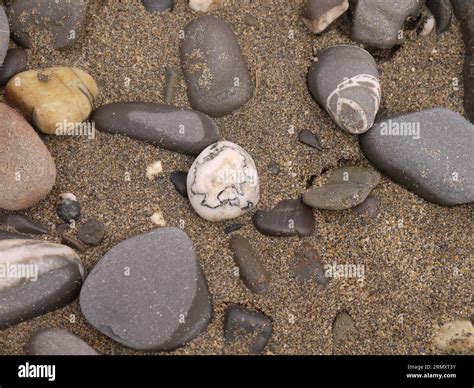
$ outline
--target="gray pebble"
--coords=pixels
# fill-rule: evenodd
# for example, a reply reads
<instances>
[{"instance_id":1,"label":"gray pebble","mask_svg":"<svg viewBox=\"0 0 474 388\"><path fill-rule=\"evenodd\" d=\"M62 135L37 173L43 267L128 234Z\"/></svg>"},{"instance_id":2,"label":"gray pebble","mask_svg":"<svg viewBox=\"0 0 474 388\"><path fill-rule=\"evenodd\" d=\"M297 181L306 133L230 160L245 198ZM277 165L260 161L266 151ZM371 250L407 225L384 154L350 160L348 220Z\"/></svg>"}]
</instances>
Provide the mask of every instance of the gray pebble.
<instances>
[{"instance_id":1,"label":"gray pebble","mask_svg":"<svg viewBox=\"0 0 474 388\"><path fill-rule=\"evenodd\" d=\"M77 236L79 240L80 240L86 244L91 246L95 246L99 245L103 238L105 233L105 225L100 221L94 218L88 220L82 225L79 227Z\"/></svg>"},{"instance_id":2,"label":"gray pebble","mask_svg":"<svg viewBox=\"0 0 474 388\"><path fill-rule=\"evenodd\" d=\"M248 69L237 40L229 25L223 20L213 16L207 15L197 18L187 25L184 31L185 37L181 46L181 65L186 82L188 95L191 107L214 117L224 116L241 107L253 96L253 86Z\"/></svg>"},{"instance_id":3,"label":"gray pebble","mask_svg":"<svg viewBox=\"0 0 474 388\"><path fill-rule=\"evenodd\" d=\"M27 58L26 51L21 48L13 48L8 50L4 61L2 66L0 70L0 86L4 86L14 75L21 72L25 70L27 65Z\"/></svg>"},{"instance_id":4,"label":"gray pebble","mask_svg":"<svg viewBox=\"0 0 474 388\"><path fill-rule=\"evenodd\" d=\"M40 235L50 233L47 227L22 215L18 214L7 214L9 215L0 216L0 224L5 226L10 227L21 233L36 234Z\"/></svg>"},{"instance_id":5,"label":"gray pebble","mask_svg":"<svg viewBox=\"0 0 474 388\"><path fill-rule=\"evenodd\" d=\"M362 151L373 165L396 182L404 186L426 200L438 204L448 206L474 202L474 154L471 149L474 142L474 126L456 112L443 108L436 108L427 110L400 115L389 119L377 122L371 130L359 138Z\"/></svg>"},{"instance_id":6,"label":"gray pebble","mask_svg":"<svg viewBox=\"0 0 474 388\"><path fill-rule=\"evenodd\" d=\"M63 329L52 328L41 330L33 335L28 344L27 350L29 355L50 356L84 356L99 355L94 349L81 339L75 335Z\"/></svg>"},{"instance_id":7,"label":"gray pebble","mask_svg":"<svg viewBox=\"0 0 474 388\"><path fill-rule=\"evenodd\" d=\"M206 147L216 142L220 139L218 128L211 118L200 112L189 109L162 104L148 103L113 103L101 107L93 112L92 119L99 130L110 133L125 135L135 139L147 141L165 149L192 155L197 155Z\"/></svg>"}]
</instances>

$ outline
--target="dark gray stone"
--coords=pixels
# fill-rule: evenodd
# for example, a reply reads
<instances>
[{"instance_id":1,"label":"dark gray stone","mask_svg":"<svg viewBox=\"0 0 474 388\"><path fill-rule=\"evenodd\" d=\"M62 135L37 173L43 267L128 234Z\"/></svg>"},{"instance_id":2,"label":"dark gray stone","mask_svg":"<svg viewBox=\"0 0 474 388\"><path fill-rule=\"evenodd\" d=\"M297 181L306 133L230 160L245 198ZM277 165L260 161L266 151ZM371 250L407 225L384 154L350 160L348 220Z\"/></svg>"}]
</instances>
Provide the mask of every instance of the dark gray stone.
<instances>
[{"instance_id":1,"label":"dark gray stone","mask_svg":"<svg viewBox=\"0 0 474 388\"><path fill-rule=\"evenodd\" d=\"M26 51L21 48L13 48L8 50L4 61L2 66L0 70L0 86L4 86L14 75L21 72L25 70L27 65L27 58Z\"/></svg>"},{"instance_id":2,"label":"dark gray stone","mask_svg":"<svg viewBox=\"0 0 474 388\"><path fill-rule=\"evenodd\" d=\"M67 222L78 219L81 213L81 208L79 202L71 199L65 198L66 199L61 199L58 205L57 210L58 215L63 221Z\"/></svg>"},{"instance_id":3,"label":"dark gray stone","mask_svg":"<svg viewBox=\"0 0 474 388\"><path fill-rule=\"evenodd\" d=\"M175 171L177 172L172 172L170 175L170 179L174 186L176 190L182 197L187 198L188 198L187 187L187 175L188 173L184 171Z\"/></svg>"},{"instance_id":4,"label":"dark gray stone","mask_svg":"<svg viewBox=\"0 0 474 388\"><path fill-rule=\"evenodd\" d=\"M442 33L448 30L450 26L452 18L453 12L452 4L450 0L427 0L427 5L431 12L435 18L436 22L436 28L438 33Z\"/></svg>"},{"instance_id":5,"label":"dark gray stone","mask_svg":"<svg viewBox=\"0 0 474 388\"><path fill-rule=\"evenodd\" d=\"M61 236L61 243L82 253L86 251L87 250L87 246L85 244L71 236L65 235L65 234Z\"/></svg>"},{"instance_id":6,"label":"dark gray stone","mask_svg":"<svg viewBox=\"0 0 474 388\"><path fill-rule=\"evenodd\" d=\"M33 335L28 344L27 350L29 355L50 356L54 356L58 355L63 356L84 356L99 355L94 349L81 339L75 335L65 330L61 329L52 328L41 330Z\"/></svg>"},{"instance_id":7,"label":"dark gray stone","mask_svg":"<svg viewBox=\"0 0 474 388\"><path fill-rule=\"evenodd\" d=\"M394 180L428 201L447 206L474 202L474 155L472 148L474 141L474 126L457 113L444 108L435 108L428 110L406 114L376 123L370 131L360 137L360 143L362 151L375 167ZM402 123L404 128L400 129Z\"/></svg>"},{"instance_id":8,"label":"dark gray stone","mask_svg":"<svg viewBox=\"0 0 474 388\"><path fill-rule=\"evenodd\" d=\"M17 324L24 321L55 310L68 304L78 297L83 279L83 267L76 253L69 248L65 246L44 241L38 241L30 239L0 240L0 330Z\"/></svg>"},{"instance_id":9,"label":"dark gray stone","mask_svg":"<svg viewBox=\"0 0 474 388\"><path fill-rule=\"evenodd\" d=\"M174 1L172 0L142 0L142 2L147 11L152 12L158 12L169 11L173 10L174 5Z\"/></svg>"},{"instance_id":10,"label":"dark gray stone","mask_svg":"<svg viewBox=\"0 0 474 388\"><path fill-rule=\"evenodd\" d=\"M214 117L224 116L241 107L253 96L253 86L248 69L237 40L232 30L226 22L214 16L206 15L197 18L187 25L184 31L185 36L181 46L181 65L187 85L187 92L191 107Z\"/></svg>"},{"instance_id":11,"label":"dark gray stone","mask_svg":"<svg viewBox=\"0 0 474 388\"><path fill-rule=\"evenodd\" d=\"M4 7L0 4L0 65L1 67L7 54L9 43L10 32L9 23Z\"/></svg>"},{"instance_id":12,"label":"dark gray stone","mask_svg":"<svg viewBox=\"0 0 474 388\"><path fill-rule=\"evenodd\" d=\"M467 7L473 7L474 3L470 0L451 0L455 16L459 19L461 19L465 16L468 11Z\"/></svg>"},{"instance_id":13,"label":"dark gray stone","mask_svg":"<svg viewBox=\"0 0 474 388\"><path fill-rule=\"evenodd\" d=\"M298 138L300 142L307 145L320 151L324 151L317 136L315 135L310 131L306 129L301 129L299 133L299 134Z\"/></svg>"},{"instance_id":14,"label":"dark gray stone","mask_svg":"<svg viewBox=\"0 0 474 388\"><path fill-rule=\"evenodd\" d=\"M313 212L311 208L303 203L302 199L287 199L281 201L271 210L258 210L254 215L252 220L256 229L264 235L280 237L294 236L297 235L301 237L309 236L313 234L315 229L315 222Z\"/></svg>"},{"instance_id":15,"label":"dark gray stone","mask_svg":"<svg viewBox=\"0 0 474 388\"><path fill-rule=\"evenodd\" d=\"M344 45L339 45L327 48L317 54L317 59L309 69L308 78L308 87L313 97L320 106L328 112L340 128L350 133L357 134L365 132L372 126L379 108L381 96L381 90L379 80L379 76L374 58L366 51L356 46Z\"/></svg>"},{"instance_id":16,"label":"dark gray stone","mask_svg":"<svg viewBox=\"0 0 474 388\"><path fill-rule=\"evenodd\" d=\"M259 294L263 294L268 290L270 283L270 277L257 253L247 240L242 236L238 234L233 234L230 240L230 248L233 253L234 260L239 269L239 275L245 285L253 292Z\"/></svg>"},{"instance_id":17,"label":"dark gray stone","mask_svg":"<svg viewBox=\"0 0 474 388\"><path fill-rule=\"evenodd\" d=\"M5 226L10 227L21 233L36 234L40 235L50 233L47 227L22 215L16 214L9 214L0 217L0 224Z\"/></svg>"},{"instance_id":18,"label":"dark gray stone","mask_svg":"<svg viewBox=\"0 0 474 388\"><path fill-rule=\"evenodd\" d=\"M357 0L353 13L353 20L352 39L371 47L383 49L391 48L402 43L403 39L400 33L403 29L404 24L408 17L417 17L426 0L396 0L392 1L382 0Z\"/></svg>"},{"instance_id":19,"label":"dark gray stone","mask_svg":"<svg viewBox=\"0 0 474 388\"><path fill-rule=\"evenodd\" d=\"M34 44L45 45L50 45L57 49L61 49L69 47L75 43L79 37L84 27L88 0L37 0L33 1L15 0L11 0L7 7L7 12L13 39L19 44L27 48L32 48Z\"/></svg>"},{"instance_id":20,"label":"dark gray stone","mask_svg":"<svg viewBox=\"0 0 474 388\"><path fill-rule=\"evenodd\" d=\"M330 171L326 180L322 186L313 186L304 196L304 202L309 206L320 209L333 210L343 210L351 208L361 204L380 181L380 174L375 171L361 167L349 166L334 169Z\"/></svg>"},{"instance_id":21,"label":"dark gray stone","mask_svg":"<svg viewBox=\"0 0 474 388\"><path fill-rule=\"evenodd\" d=\"M91 246L95 246L99 245L103 238L105 233L105 225L100 221L94 218L87 220L84 224L79 227L77 236L79 240L80 240L86 244Z\"/></svg>"},{"instance_id":22,"label":"dark gray stone","mask_svg":"<svg viewBox=\"0 0 474 388\"><path fill-rule=\"evenodd\" d=\"M80 300L81 309L88 322L98 330L121 344L134 349L146 351L169 351L184 345L205 330L212 316L212 309L206 281L196 257L192 242L184 232L177 228L157 228L146 233L135 236L120 243L107 252L92 270L85 282L81 291Z\"/></svg>"},{"instance_id":23,"label":"dark gray stone","mask_svg":"<svg viewBox=\"0 0 474 388\"><path fill-rule=\"evenodd\" d=\"M242 306L234 304L227 309L224 320L224 335L227 345L239 343L242 339L242 337L250 337L251 341L249 348L249 354L260 354L262 353L270 338L273 331L273 323L268 317L261 313L250 310ZM247 341L243 341L247 346Z\"/></svg>"},{"instance_id":24,"label":"dark gray stone","mask_svg":"<svg viewBox=\"0 0 474 388\"><path fill-rule=\"evenodd\" d=\"M267 166L269 171L271 175L276 176L278 175L280 171L280 167L278 163L273 161L271 161Z\"/></svg>"},{"instance_id":25,"label":"dark gray stone","mask_svg":"<svg viewBox=\"0 0 474 388\"><path fill-rule=\"evenodd\" d=\"M318 285L325 285L329 282L325 275L325 271L319 255L309 244L304 244L303 249L297 253L293 261L292 265L293 273L296 279L301 282L305 282L310 280L313 278L315 279Z\"/></svg>"},{"instance_id":26,"label":"dark gray stone","mask_svg":"<svg viewBox=\"0 0 474 388\"><path fill-rule=\"evenodd\" d=\"M224 233L227 234L229 234L240 229L245 225L241 223L235 223L237 224L232 224L228 226L224 229Z\"/></svg>"},{"instance_id":27,"label":"dark gray stone","mask_svg":"<svg viewBox=\"0 0 474 388\"><path fill-rule=\"evenodd\" d=\"M92 113L92 117L97 129L109 133L125 135L135 139L147 141L166 149L192 155L197 155L206 147L216 142L220 139L218 128L211 118L200 112L163 104L145 103L113 103L101 107Z\"/></svg>"}]
</instances>

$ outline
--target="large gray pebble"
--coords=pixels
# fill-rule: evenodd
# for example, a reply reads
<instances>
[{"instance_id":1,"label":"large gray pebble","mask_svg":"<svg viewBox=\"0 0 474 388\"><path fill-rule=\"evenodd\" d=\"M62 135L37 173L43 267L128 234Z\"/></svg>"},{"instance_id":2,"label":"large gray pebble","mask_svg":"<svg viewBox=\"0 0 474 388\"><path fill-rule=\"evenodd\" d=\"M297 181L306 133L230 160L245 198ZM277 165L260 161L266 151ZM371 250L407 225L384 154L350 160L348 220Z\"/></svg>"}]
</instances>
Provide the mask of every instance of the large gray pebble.
<instances>
[{"instance_id":1,"label":"large gray pebble","mask_svg":"<svg viewBox=\"0 0 474 388\"><path fill-rule=\"evenodd\" d=\"M19 0L12 0L8 3L7 10L8 18L9 18L12 37L17 43L27 48L32 48L35 44L44 45L50 45L57 49L61 49L66 48L74 44L79 37L84 27L88 0L33 0L29 1Z\"/></svg>"},{"instance_id":2,"label":"large gray pebble","mask_svg":"<svg viewBox=\"0 0 474 388\"><path fill-rule=\"evenodd\" d=\"M10 33L9 23L4 7L0 5L0 67L3 63L8 50Z\"/></svg>"},{"instance_id":3,"label":"large gray pebble","mask_svg":"<svg viewBox=\"0 0 474 388\"><path fill-rule=\"evenodd\" d=\"M371 47L382 49L390 48L403 42L403 27L405 22L408 17L415 17L419 13L421 8L424 4L426 0L357 0L353 14L353 20L352 39Z\"/></svg>"},{"instance_id":4,"label":"large gray pebble","mask_svg":"<svg viewBox=\"0 0 474 388\"><path fill-rule=\"evenodd\" d=\"M181 108L163 104L147 103L131 103L114 103L103 106L93 112L92 117L97 129L105 132L125 135L137 139L147 141L169 150L194 155L199 154L202 150L220 139L218 128L211 118L200 112L189 109Z\"/></svg>"},{"instance_id":5,"label":"large gray pebble","mask_svg":"<svg viewBox=\"0 0 474 388\"><path fill-rule=\"evenodd\" d=\"M198 18L189 23L184 31L184 39L181 46L181 65L187 85L188 96L192 107L213 117L224 116L241 107L251 98L253 91L253 86L248 69L237 40L232 30L226 22L216 17L207 15Z\"/></svg>"},{"instance_id":6,"label":"large gray pebble","mask_svg":"<svg viewBox=\"0 0 474 388\"><path fill-rule=\"evenodd\" d=\"M147 351L167 351L180 347L205 330L212 316L212 309L206 281L196 257L191 239L181 230L176 228L160 228L132 237L118 244L105 254L88 276L81 291L80 300L81 309L88 322L97 329L114 340L130 348Z\"/></svg>"},{"instance_id":7,"label":"large gray pebble","mask_svg":"<svg viewBox=\"0 0 474 388\"><path fill-rule=\"evenodd\" d=\"M327 111L340 128L350 133L357 134L365 132L372 126L380 104L381 92L379 77L374 58L366 51L356 46L346 45L339 45L330 47L318 53L316 61L311 67L308 74L308 86L313 97L321 107Z\"/></svg>"},{"instance_id":8,"label":"large gray pebble","mask_svg":"<svg viewBox=\"0 0 474 388\"><path fill-rule=\"evenodd\" d=\"M83 278L83 268L78 256L72 249L63 245L29 239L15 239L11 240L0 240L0 329L15 325L21 322L60 308L70 303L78 296Z\"/></svg>"},{"instance_id":9,"label":"large gray pebble","mask_svg":"<svg viewBox=\"0 0 474 388\"><path fill-rule=\"evenodd\" d=\"M474 126L456 112L443 108L436 108L427 110L402 115L385 120L377 122L372 129L360 137L361 149L374 166L398 183L406 187L428 201L447 206L474 202L474 153L472 152L474 144Z\"/></svg>"},{"instance_id":10,"label":"large gray pebble","mask_svg":"<svg viewBox=\"0 0 474 388\"><path fill-rule=\"evenodd\" d=\"M75 335L63 329L44 329L34 334L28 344L28 354L31 355L52 356L57 355L71 355L75 356L79 355L83 356L94 355L99 355L94 349L81 339Z\"/></svg>"}]
</instances>

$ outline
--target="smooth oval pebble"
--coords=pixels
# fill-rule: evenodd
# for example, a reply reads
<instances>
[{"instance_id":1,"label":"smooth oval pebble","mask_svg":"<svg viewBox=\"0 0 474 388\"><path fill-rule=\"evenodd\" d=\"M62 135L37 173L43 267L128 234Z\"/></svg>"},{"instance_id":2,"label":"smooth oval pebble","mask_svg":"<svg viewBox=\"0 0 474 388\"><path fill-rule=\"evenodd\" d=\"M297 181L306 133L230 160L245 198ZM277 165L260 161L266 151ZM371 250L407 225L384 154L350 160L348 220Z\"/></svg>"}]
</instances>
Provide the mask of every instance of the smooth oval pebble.
<instances>
[{"instance_id":1,"label":"smooth oval pebble","mask_svg":"<svg viewBox=\"0 0 474 388\"><path fill-rule=\"evenodd\" d=\"M302 17L303 21L310 31L316 34L323 32L332 22L338 18L348 10L349 6L348 0L307 0L304 8Z\"/></svg>"},{"instance_id":2,"label":"smooth oval pebble","mask_svg":"<svg viewBox=\"0 0 474 388\"><path fill-rule=\"evenodd\" d=\"M192 108L203 112L213 117L224 116L241 107L252 97L253 86L247 66L234 33L226 22L213 16L206 15L197 18L187 25L184 31L184 39L181 45L181 64L185 80L186 80L188 97Z\"/></svg>"},{"instance_id":3,"label":"smooth oval pebble","mask_svg":"<svg viewBox=\"0 0 474 388\"><path fill-rule=\"evenodd\" d=\"M227 310L224 319L224 337L227 345L234 345L240 343L248 346L248 353L257 355L262 353L268 342L273 332L273 324L270 318L259 312L251 310L241 305L233 304Z\"/></svg>"},{"instance_id":4,"label":"smooth oval pebble","mask_svg":"<svg viewBox=\"0 0 474 388\"><path fill-rule=\"evenodd\" d=\"M0 67L3 63L8 50L9 44L10 32L9 21L6 14L3 6L0 7Z\"/></svg>"},{"instance_id":5,"label":"smooth oval pebble","mask_svg":"<svg viewBox=\"0 0 474 388\"><path fill-rule=\"evenodd\" d=\"M315 222L312 208L305 204L299 197L298 199L288 199L280 201L272 210L258 210L252 218L254 225L258 231L265 235L280 237L296 236L304 237L312 235L315 229Z\"/></svg>"},{"instance_id":6,"label":"smooth oval pebble","mask_svg":"<svg viewBox=\"0 0 474 388\"><path fill-rule=\"evenodd\" d=\"M63 356L84 356L99 355L94 349L81 339L75 335L63 329L52 328L50 329L43 329L33 335L28 344L27 349L29 355L50 356L54 356L58 355Z\"/></svg>"},{"instance_id":7,"label":"smooth oval pebble","mask_svg":"<svg viewBox=\"0 0 474 388\"><path fill-rule=\"evenodd\" d=\"M200 112L189 109L162 104L146 103L113 103L101 107L93 112L91 119L99 130L110 133L125 135L135 139L147 141L166 149L192 155L197 155L206 147L218 141L220 137L218 128L211 118Z\"/></svg>"},{"instance_id":8,"label":"smooth oval pebble","mask_svg":"<svg viewBox=\"0 0 474 388\"><path fill-rule=\"evenodd\" d=\"M73 250L63 245L48 242L29 239L0 240L0 330L17 324L21 322L60 308L70 303L78 296L84 276L84 271L79 258Z\"/></svg>"},{"instance_id":9,"label":"smooth oval pebble","mask_svg":"<svg viewBox=\"0 0 474 388\"><path fill-rule=\"evenodd\" d=\"M0 86L5 85L9 80L12 77L16 74L21 72L25 70L27 65L27 58L26 51L21 48L13 48L8 50L4 61L2 66L0 70Z\"/></svg>"},{"instance_id":10,"label":"smooth oval pebble","mask_svg":"<svg viewBox=\"0 0 474 388\"><path fill-rule=\"evenodd\" d=\"M399 0L395 1L379 0L357 0L353 12L353 16L352 39L371 47L382 49L386 49L402 43L401 38L404 24L408 17L416 17L419 13L425 1L415 0Z\"/></svg>"},{"instance_id":11,"label":"smooth oval pebble","mask_svg":"<svg viewBox=\"0 0 474 388\"><path fill-rule=\"evenodd\" d=\"M206 148L195 160L188 173L187 180L188 197L192 206L199 216L210 221L220 221L235 218L253 209L259 200L259 179L255 164L252 158L242 147L227 141L221 141Z\"/></svg>"},{"instance_id":12,"label":"smooth oval pebble","mask_svg":"<svg viewBox=\"0 0 474 388\"><path fill-rule=\"evenodd\" d=\"M21 233L36 234L48 234L49 232L47 227L22 215L16 214L7 214L9 215L0 216L0 224L9 227L13 228L17 231Z\"/></svg>"},{"instance_id":13,"label":"smooth oval pebble","mask_svg":"<svg viewBox=\"0 0 474 388\"><path fill-rule=\"evenodd\" d=\"M81 211L81 207L78 201L69 199L70 198L66 198L59 201L57 208L57 214L63 221L68 222L72 220L76 220L80 217Z\"/></svg>"},{"instance_id":14,"label":"smooth oval pebble","mask_svg":"<svg viewBox=\"0 0 474 388\"><path fill-rule=\"evenodd\" d=\"M31 70L19 73L8 82L5 88L5 97L10 104L15 107L37 128L46 134L58 134L67 131L69 125L78 125L88 117L92 109L93 101L98 93L97 85L92 77L81 69L70 67L54 67L40 70Z\"/></svg>"},{"instance_id":15,"label":"smooth oval pebble","mask_svg":"<svg viewBox=\"0 0 474 388\"><path fill-rule=\"evenodd\" d=\"M245 285L253 292L259 294L263 294L268 290L270 283L270 277L263 264L260 257L259 257L254 249L250 244L249 241L239 234L233 234L230 239L230 248L233 253L234 260L239 269L239 275Z\"/></svg>"},{"instance_id":16,"label":"smooth oval pebble","mask_svg":"<svg viewBox=\"0 0 474 388\"><path fill-rule=\"evenodd\" d=\"M355 323L352 317L348 313L344 311L337 312L337 314L333 322L332 330L333 332L333 340L336 345L340 345L346 341L347 341L354 335L357 330L356 329Z\"/></svg>"},{"instance_id":17,"label":"smooth oval pebble","mask_svg":"<svg viewBox=\"0 0 474 388\"><path fill-rule=\"evenodd\" d=\"M359 134L365 132L372 126L379 108L381 97L381 89L379 81L379 76L374 58L366 51L356 46L344 45L330 47L318 53L316 62L310 67L308 75L308 87L313 97L320 106L325 109L341 129L353 134Z\"/></svg>"},{"instance_id":18,"label":"smooth oval pebble","mask_svg":"<svg viewBox=\"0 0 474 388\"><path fill-rule=\"evenodd\" d=\"M441 205L449 206L474 202L474 154L471 149L474 142L474 126L456 112L443 108L435 108L427 110L401 115L377 122L370 131L360 137L360 146L364 154L375 167L396 182L404 186L426 200Z\"/></svg>"},{"instance_id":19,"label":"smooth oval pebble","mask_svg":"<svg viewBox=\"0 0 474 388\"><path fill-rule=\"evenodd\" d=\"M81 310L89 323L101 332L116 341L130 348L147 351L166 351L178 348L191 340L206 329L212 316L212 308L206 282L189 237L181 229L162 227L133 237L121 242L106 253L89 274L81 290L80 301Z\"/></svg>"},{"instance_id":20,"label":"smooth oval pebble","mask_svg":"<svg viewBox=\"0 0 474 388\"><path fill-rule=\"evenodd\" d=\"M364 202L370 193L380 181L380 173L362 167L348 166L338 168L330 171L326 180L322 186L313 186L304 196L304 202L309 206L320 209L333 210L343 210L352 208Z\"/></svg>"},{"instance_id":21,"label":"smooth oval pebble","mask_svg":"<svg viewBox=\"0 0 474 388\"><path fill-rule=\"evenodd\" d=\"M173 10L174 5L174 1L172 0L142 0L142 2L147 11L152 12L158 12L169 11Z\"/></svg>"},{"instance_id":22,"label":"smooth oval pebble","mask_svg":"<svg viewBox=\"0 0 474 388\"><path fill-rule=\"evenodd\" d=\"M7 5L7 12L11 28L12 38L19 44L27 48L31 48L35 46L51 46L58 49L66 48L74 44L80 36L84 26L88 0L37 0L33 1L15 0L10 0Z\"/></svg>"},{"instance_id":23,"label":"smooth oval pebble","mask_svg":"<svg viewBox=\"0 0 474 388\"><path fill-rule=\"evenodd\" d=\"M0 103L0 149L0 195L0 208L7 210L18 210L25 209L34 205L46 196L54 185L56 177L56 169L53 159L48 150L34 130L19 113L5 104Z\"/></svg>"}]
</instances>

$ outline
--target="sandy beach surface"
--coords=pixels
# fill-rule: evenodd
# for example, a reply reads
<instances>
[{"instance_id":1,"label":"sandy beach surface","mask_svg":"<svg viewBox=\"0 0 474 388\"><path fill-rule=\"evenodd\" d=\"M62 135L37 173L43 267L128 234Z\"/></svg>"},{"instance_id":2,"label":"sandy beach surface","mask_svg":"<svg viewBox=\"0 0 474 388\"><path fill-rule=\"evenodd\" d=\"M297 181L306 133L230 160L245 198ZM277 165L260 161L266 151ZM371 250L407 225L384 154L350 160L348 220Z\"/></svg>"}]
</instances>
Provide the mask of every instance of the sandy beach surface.
<instances>
[{"instance_id":1,"label":"sandy beach surface","mask_svg":"<svg viewBox=\"0 0 474 388\"><path fill-rule=\"evenodd\" d=\"M79 255L88 273L106 251L122 240L155 227L149 217L160 209L168 225L182 227L191 237L208 282L214 308L213 320L205 332L174 354L215 354L240 353L241 349L229 349L224 345L223 320L226 308L235 302L262 312L274 320L274 331L265 354L430 354L440 352L431 345L435 329L445 323L458 318L470 319L472 312L472 206L465 205L448 208L429 203L385 177L373 192L381 210L377 217L363 216L354 211L315 211L316 231L312 237L271 238L261 234L252 226L251 213L229 222L211 223L198 217L187 201L176 192L169 178L171 172L190 168L193 158L124 137L97 132L94 140L83 136L61 136L49 138L47 145L59 169L56 184L46 199L22 213L50 227L61 222L55 211L59 193L70 192L76 195L83 209L79 224L93 216L106 224L106 235L102 243ZM241 109L216 121L224 138L244 147L254 159L261 179L261 198L257 209L269 209L282 199L299 197L307 188L309 178L332 168L351 165L369 166L359 147L358 138L340 130L329 116L312 100L306 85L307 71L318 51L335 44L351 44L349 15L345 14L321 35L315 36L308 31L300 17L303 0L228 1L213 14L227 21L236 34L256 86L253 98ZM188 22L197 17L183 0L178 0L173 13L149 14L138 0L92 0L89 6L85 31L77 43L68 50L28 49L28 70L56 66L74 66L86 70L97 81L100 91L95 107L114 102L163 102L166 84L166 69L170 66L180 72L179 52L180 34ZM420 38L414 31L406 31L406 42L392 57L376 56L381 81L383 98L378 118L435 107L445 107L463 114L462 70L463 46L457 20L447 33ZM91 327L80 312L79 301L65 307L0 332L0 354L22 354L31 335L41 328L60 327L75 333L103 354L140 354L114 342ZM245 223L240 233L251 241L271 275L271 289L263 296L252 294L235 275L234 264L225 227L236 222ZM305 242L318 251L324 264L346 264L363 265L364 281L352 278L331 279L325 288L315 282L299 283L292 277L292 261ZM333 344L332 324L337 312L345 310L354 318L357 332L340 347ZM298 130L308 128L320 138L324 151L320 152L298 142ZM172 104L187 107L186 85L181 75ZM164 172L151 182L146 176L146 166L157 160L162 162ZM270 174L269 162L279 163L281 171L277 176ZM54 234L42 238L58 241ZM257 19L254 27L248 25L251 18Z\"/></svg>"}]
</instances>

